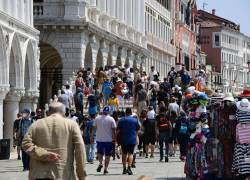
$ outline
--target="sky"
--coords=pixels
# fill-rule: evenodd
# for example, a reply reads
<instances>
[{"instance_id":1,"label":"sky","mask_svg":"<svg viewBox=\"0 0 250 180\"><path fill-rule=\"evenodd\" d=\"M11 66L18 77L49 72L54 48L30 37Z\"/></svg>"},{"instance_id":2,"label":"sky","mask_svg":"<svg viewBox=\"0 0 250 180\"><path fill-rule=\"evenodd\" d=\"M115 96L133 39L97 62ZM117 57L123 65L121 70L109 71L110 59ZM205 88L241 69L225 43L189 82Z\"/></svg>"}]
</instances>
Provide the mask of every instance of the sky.
<instances>
[{"instance_id":1,"label":"sky","mask_svg":"<svg viewBox=\"0 0 250 180\"><path fill-rule=\"evenodd\" d=\"M249 36L250 36L250 0L197 0L197 3L198 9L203 9L203 2L206 2L208 5L205 6L205 10L211 13L212 9L216 9L216 15L232 21L236 23L236 24L240 24L240 28L241 32Z\"/></svg>"}]
</instances>

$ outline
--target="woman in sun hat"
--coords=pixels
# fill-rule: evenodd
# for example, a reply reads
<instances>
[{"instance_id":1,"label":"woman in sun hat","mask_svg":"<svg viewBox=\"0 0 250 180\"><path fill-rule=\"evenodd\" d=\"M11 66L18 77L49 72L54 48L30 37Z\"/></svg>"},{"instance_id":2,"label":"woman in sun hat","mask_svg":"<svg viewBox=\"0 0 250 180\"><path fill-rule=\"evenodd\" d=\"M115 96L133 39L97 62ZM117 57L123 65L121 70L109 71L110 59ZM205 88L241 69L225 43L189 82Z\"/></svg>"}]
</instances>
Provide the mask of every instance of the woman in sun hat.
<instances>
[{"instance_id":1,"label":"woman in sun hat","mask_svg":"<svg viewBox=\"0 0 250 180\"><path fill-rule=\"evenodd\" d=\"M226 93L223 99L223 101L228 101L233 102L234 100L233 94L231 93Z\"/></svg>"},{"instance_id":2,"label":"woman in sun hat","mask_svg":"<svg viewBox=\"0 0 250 180\"><path fill-rule=\"evenodd\" d=\"M232 93L226 93L223 99L222 105L220 106L219 113L219 117L218 130L219 128L218 134L218 138L220 141L224 149L222 154L221 155L221 159L223 159L224 163L224 169L223 167L224 174L224 178L227 179L233 179L232 169L233 155L233 150L235 142L235 130L237 123L235 120L235 116L237 109L235 101Z\"/></svg>"},{"instance_id":3,"label":"woman in sun hat","mask_svg":"<svg viewBox=\"0 0 250 180\"><path fill-rule=\"evenodd\" d=\"M237 102L236 105L237 105L237 109L240 111L246 112L250 112L250 103L248 99L244 98L242 100Z\"/></svg>"}]
</instances>

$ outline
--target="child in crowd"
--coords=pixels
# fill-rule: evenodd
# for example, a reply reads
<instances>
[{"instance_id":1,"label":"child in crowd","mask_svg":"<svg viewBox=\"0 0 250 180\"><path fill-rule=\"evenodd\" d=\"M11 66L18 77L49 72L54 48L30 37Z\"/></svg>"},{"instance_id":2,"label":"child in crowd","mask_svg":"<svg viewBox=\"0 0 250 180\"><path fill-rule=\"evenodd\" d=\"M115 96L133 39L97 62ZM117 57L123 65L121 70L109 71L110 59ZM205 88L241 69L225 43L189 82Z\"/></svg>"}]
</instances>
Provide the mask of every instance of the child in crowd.
<instances>
[{"instance_id":1,"label":"child in crowd","mask_svg":"<svg viewBox=\"0 0 250 180\"><path fill-rule=\"evenodd\" d=\"M119 103L118 99L114 93L111 93L108 100L108 105L110 106L111 110L111 114L119 109L118 108Z\"/></svg>"}]
</instances>

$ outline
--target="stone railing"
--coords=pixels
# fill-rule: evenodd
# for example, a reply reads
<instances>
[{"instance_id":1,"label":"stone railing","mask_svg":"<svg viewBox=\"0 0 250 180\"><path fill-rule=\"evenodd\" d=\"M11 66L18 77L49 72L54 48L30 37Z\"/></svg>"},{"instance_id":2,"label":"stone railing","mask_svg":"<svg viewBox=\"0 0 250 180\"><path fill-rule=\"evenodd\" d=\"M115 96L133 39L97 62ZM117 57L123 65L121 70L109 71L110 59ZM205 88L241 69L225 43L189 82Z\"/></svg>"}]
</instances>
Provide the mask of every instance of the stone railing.
<instances>
[{"instance_id":1,"label":"stone railing","mask_svg":"<svg viewBox=\"0 0 250 180\"><path fill-rule=\"evenodd\" d=\"M53 2L35 3L33 5L33 15L35 19L44 19L48 18L49 19L59 18L63 18L66 16L65 12L67 7L65 6L64 2L59 1L57 2Z\"/></svg>"},{"instance_id":2,"label":"stone railing","mask_svg":"<svg viewBox=\"0 0 250 180\"><path fill-rule=\"evenodd\" d=\"M34 3L33 10L33 14L35 18L38 17L40 17L44 15L44 10L43 3Z\"/></svg>"}]
</instances>

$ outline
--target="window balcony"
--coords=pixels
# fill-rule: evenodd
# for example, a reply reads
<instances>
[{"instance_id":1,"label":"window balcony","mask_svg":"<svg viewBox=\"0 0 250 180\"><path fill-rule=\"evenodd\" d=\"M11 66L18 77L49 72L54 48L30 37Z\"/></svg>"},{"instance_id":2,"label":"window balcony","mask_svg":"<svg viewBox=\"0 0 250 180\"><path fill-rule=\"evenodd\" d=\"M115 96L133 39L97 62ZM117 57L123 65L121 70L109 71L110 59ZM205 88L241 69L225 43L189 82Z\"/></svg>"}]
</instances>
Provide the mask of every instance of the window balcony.
<instances>
[{"instance_id":1,"label":"window balcony","mask_svg":"<svg viewBox=\"0 0 250 180\"><path fill-rule=\"evenodd\" d=\"M162 15L166 17L170 20L171 20L171 14L169 10L168 10L163 6L155 0L145 0L145 3L149 4L151 6L156 10Z\"/></svg>"}]
</instances>

